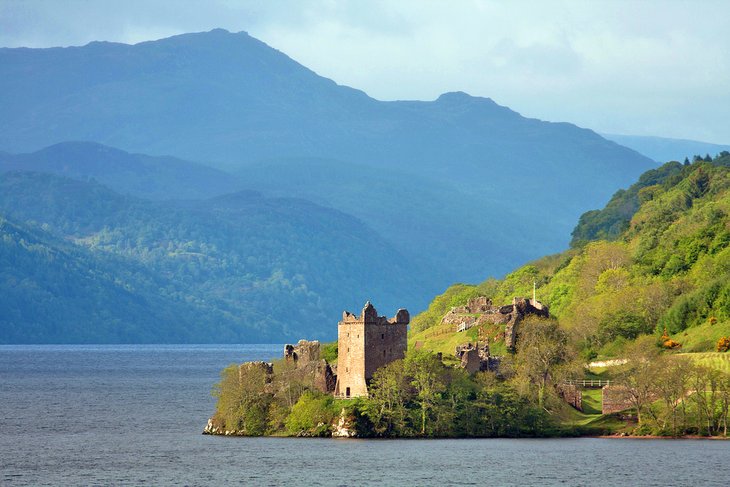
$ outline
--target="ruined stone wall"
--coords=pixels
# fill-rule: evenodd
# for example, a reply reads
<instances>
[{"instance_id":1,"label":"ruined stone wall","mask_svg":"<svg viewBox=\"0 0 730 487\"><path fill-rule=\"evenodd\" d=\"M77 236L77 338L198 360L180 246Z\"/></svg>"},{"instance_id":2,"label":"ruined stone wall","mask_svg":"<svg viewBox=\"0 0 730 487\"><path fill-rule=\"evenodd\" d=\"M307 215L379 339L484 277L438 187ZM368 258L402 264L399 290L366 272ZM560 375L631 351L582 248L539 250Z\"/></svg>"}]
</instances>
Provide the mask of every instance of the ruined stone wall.
<instances>
[{"instance_id":1,"label":"ruined stone wall","mask_svg":"<svg viewBox=\"0 0 730 487\"><path fill-rule=\"evenodd\" d=\"M608 414L618 412L631 408L632 404L630 398L630 392L628 388L624 386L609 385L602 388L602 414Z\"/></svg>"},{"instance_id":2,"label":"ruined stone wall","mask_svg":"<svg viewBox=\"0 0 730 487\"><path fill-rule=\"evenodd\" d=\"M318 361L320 358L320 353L321 347L320 342L316 340L314 341L300 340L297 345L285 344L284 358L287 360L292 360L300 364L305 364L309 362Z\"/></svg>"},{"instance_id":3,"label":"ruined stone wall","mask_svg":"<svg viewBox=\"0 0 730 487\"><path fill-rule=\"evenodd\" d=\"M291 363L296 367L288 372L308 386L316 389L324 393L333 393L336 383L336 374L332 368L325 359L320 359L321 344L317 341L300 340L296 345L286 344L284 350L284 357L286 361Z\"/></svg>"},{"instance_id":4,"label":"ruined stone wall","mask_svg":"<svg viewBox=\"0 0 730 487\"><path fill-rule=\"evenodd\" d=\"M480 297L471 298L465 306L454 307L451 311L458 314L481 313L491 311L489 310L493 308L491 299L484 296L478 296Z\"/></svg>"},{"instance_id":5,"label":"ruined stone wall","mask_svg":"<svg viewBox=\"0 0 730 487\"><path fill-rule=\"evenodd\" d=\"M506 325L505 330L505 344L510 349L515 349L519 323L528 315L534 315L545 318L549 317L549 312L548 307L535 300L514 297L509 321Z\"/></svg>"},{"instance_id":6,"label":"ruined stone wall","mask_svg":"<svg viewBox=\"0 0 730 487\"><path fill-rule=\"evenodd\" d=\"M582 412L582 391L574 384L559 384L557 389L559 394L565 401L576 409Z\"/></svg>"},{"instance_id":7,"label":"ruined stone wall","mask_svg":"<svg viewBox=\"0 0 730 487\"><path fill-rule=\"evenodd\" d=\"M468 373L473 374L479 371L488 371L486 370L496 371L496 369L490 367L490 365L496 365L498 368L498 362L493 361L490 355L488 342L482 345L469 343L458 345L455 349L455 355L461 362L460 366L465 369Z\"/></svg>"},{"instance_id":8,"label":"ruined stone wall","mask_svg":"<svg viewBox=\"0 0 730 487\"><path fill-rule=\"evenodd\" d=\"M482 370L482 360L477 349L465 350L461 357L461 367L465 369L469 374L473 374L481 370Z\"/></svg>"},{"instance_id":9,"label":"ruined stone wall","mask_svg":"<svg viewBox=\"0 0 730 487\"><path fill-rule=\"evenodd\" d=\"M483 296L470 300L466 306L452 308L442 319L442 323L455 325L458 332L467 330L471 327L486 324L496 324L505 325L505 342L508 348L514 348L516 343L517 331L518 324L526 315L533 314L538 316L549 317L549 309L537 300L520 298L514 298L511 305L493 306L491 300Z\"/></svg>"}]
</instances>

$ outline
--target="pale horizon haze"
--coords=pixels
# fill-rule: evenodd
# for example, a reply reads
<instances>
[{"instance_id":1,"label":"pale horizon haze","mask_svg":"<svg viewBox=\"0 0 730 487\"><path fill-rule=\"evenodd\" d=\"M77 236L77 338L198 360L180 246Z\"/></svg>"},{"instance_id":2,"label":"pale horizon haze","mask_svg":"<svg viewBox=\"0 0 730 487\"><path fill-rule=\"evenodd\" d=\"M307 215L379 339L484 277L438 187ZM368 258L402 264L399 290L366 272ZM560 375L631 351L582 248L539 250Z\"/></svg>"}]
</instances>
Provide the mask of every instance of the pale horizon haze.
<instances>
[{"instance_id":1,"label":"pale horizon haze","mask_svg":"<svg viewBox=\"0 0 730 487\"><path fill-rule=\"evenodd\" d=\"M552 121L566 121L604 133L660 136L730 145L730 118L725 114L730 103L730 38L725 31L730 15L730 2L718 0L694 1L454 1L249 1L215 0L205 2L168 0L111 2L101 1L0 0L0 47L47 47L83 45L94 40L135 43L183 33L223 28L233 32L245 31L318 73L381 100L433 100L446 91L464 91L475 96L488 97L527 116Z\"/></svg>"}]
</instances>

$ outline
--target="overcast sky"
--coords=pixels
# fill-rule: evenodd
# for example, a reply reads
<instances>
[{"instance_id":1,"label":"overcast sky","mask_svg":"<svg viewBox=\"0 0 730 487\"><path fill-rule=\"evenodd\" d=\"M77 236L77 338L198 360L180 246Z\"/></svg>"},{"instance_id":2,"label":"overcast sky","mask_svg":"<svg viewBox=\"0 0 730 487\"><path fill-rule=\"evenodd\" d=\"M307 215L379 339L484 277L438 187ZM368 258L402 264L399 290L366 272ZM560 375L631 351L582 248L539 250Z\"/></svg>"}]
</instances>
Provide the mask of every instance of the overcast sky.
<instances>
[{"instance_id":1,"label":"overcast sky","mask_svg":"<svg viewBox=\"0 0 730 487\"><path fill-rule=\"evenodd\" d=\"M207 0L203 2L177 0L0 0L0 47L39 47L81 45L96 39L132 43L220 27L236 32L244 30L327 78L362 90L381 100L407 99L432 100L443 92L459 90L492 99L530 117L554 121L567 121L602 132L684 138L730 144L730 0L689 1L495 1L463 0L439 1L418 0L362 1L307 0L277 1Z\"/></svg>"}]
</instances>

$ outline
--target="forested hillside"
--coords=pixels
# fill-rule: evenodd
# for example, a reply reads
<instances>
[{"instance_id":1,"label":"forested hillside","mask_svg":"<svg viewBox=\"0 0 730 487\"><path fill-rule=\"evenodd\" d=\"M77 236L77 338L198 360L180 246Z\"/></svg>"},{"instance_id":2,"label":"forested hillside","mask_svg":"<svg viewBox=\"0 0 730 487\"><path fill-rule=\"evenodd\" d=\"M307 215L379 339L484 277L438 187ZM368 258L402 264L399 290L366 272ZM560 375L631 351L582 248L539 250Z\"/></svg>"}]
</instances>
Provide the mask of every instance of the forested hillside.
<instances>
[{"instance_id":1,"label":"forested hillside","mask_svg":"<svg viewBox=\"0 0 730 487\"><path fill-rule=\"evenodd\" d=\"M709 163L701 160L685 165L672 162L644 174L637 183L627 190L618 192L603 210L585 213L574 232L574 248L563 253L540 259L518 269L501 280L488 280L476 286L455 285L433 301L428 311L415 318L413 326L415 332L421 332L437 324L449 307L464 304L469 297L482 294L493 297L496 302L509 302L513 296L530 296L536 282L538 299L550 306L551 314L558 318L560 325L571 333L586 357L605 356L620 356L626 343L644 334L662 335L664 331L685 351L714 351L719 338L730 334L730 154L723 153Z\"/></svg>"},{"instance_id":2,"label":"forested hillside","mask_svg":"<svg viewBox=\"0 0 730 487\"><path fill-rule=\"evenodd\" d=\"M383 309L397 309L400 301L423 295L421 270L361 222L345 214L297 199L265 198L255 192L240 192L201 201L154 202L120 195L95 182L77 181L46 174L8 171L0 180L0 212L11 222L3 225L2 305L0 315L2 342L252 342L293 340L304 336L333 337L332 317L368 298L383 303Z\"/></svg>"},{"instance_id":3,"label":"forested hillside","mask_svg":"<svg viewBox=\"0 0 730 487\"><path fill-rule=\"evenodd\" d=\"M237 330L230 329L221 313L200 303L189 302L173 291L180 291L175 283L129 260L93 252L58 238L36 227L31 227L0 217L0 287L2 295L0 311L0 343L94 343L187 342L200 340L212 333L221 333L229 339L259 333L242 325Z\"/></svg>"}]
</instances>

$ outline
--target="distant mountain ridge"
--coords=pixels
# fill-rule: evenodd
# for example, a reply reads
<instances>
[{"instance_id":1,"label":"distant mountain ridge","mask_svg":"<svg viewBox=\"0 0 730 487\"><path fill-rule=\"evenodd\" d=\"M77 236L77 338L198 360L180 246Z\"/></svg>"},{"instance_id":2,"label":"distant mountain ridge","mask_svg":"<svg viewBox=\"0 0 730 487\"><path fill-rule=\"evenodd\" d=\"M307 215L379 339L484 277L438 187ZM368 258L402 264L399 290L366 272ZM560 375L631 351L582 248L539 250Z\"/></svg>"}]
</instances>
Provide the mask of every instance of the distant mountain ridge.
<instances>
[{"instance_id":1,"label":"distant mountain ridge","mask_svg":"<svg viewBox=\"0 0 730 487\"><path fill-rule=\"evenodd\" d=\"M658 162L662 163L672 161L683 162L686 157L692 160L695 155L715 157L723 151L730 151L730 145L717 144L693 140L668 138L664 137L623 135L615 134L601 134L606 138L633 149L642 154Z\"/></svg>"},{"instance_id":2,"label":"distant mountain ridge","mask_svg":"<svg viewBox=\"0 0 730 487\"><path fill-rule=\"evenodd\" d=\"M171 157L154 157L141 154L131 154L124 151L92 142L64 142L27 154L14 154L0 153L0 172L16 170L40 172L60 175L75 179L94 179L122 193L150 199L192 199L205 198L241 189L241 184L229 175L217 169Z\"/></svg>"},{"instance_id":3,"label":"distant mountain ridge","mask_svg":"<svg viewBox=\"0 0 730 487\"><path fill-rule=\"evenodd\" d=\"M605 151L592 162L628 166L648 162L634 152L570 124L556 124L527 119L489 99L472 97L463 93L446 93L433 102L408 101L380 102L353 88L336 85L245 33L232 34L218 29L206 33L186 34L134 45L95 42L82 47L43 49L0 49L0 99L6 108L0 116L0 148L16 152L29 151L67 140L91 140L128 150L238 165L274 157L326 157L384 167L395 165L420 170L449 171L457 161L464 169L483 166L496 156L515 162L530 162L539 151L557 161L579 152Z\"/></svg>"}]
</instances>

